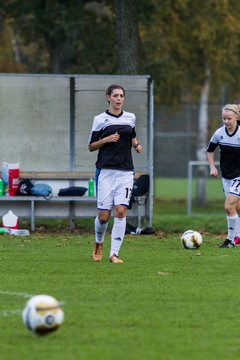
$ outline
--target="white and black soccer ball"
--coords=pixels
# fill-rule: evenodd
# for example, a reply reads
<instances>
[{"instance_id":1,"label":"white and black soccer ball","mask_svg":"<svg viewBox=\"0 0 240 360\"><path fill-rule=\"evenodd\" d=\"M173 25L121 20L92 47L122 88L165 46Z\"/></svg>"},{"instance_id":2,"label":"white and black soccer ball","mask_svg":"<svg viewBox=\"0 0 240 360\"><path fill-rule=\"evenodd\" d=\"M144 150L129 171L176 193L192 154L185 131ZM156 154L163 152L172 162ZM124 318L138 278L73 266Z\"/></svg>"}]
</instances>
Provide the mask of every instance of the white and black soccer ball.
<instances>
[{"instance_id":1,"label":"white and black soccer ball","mask_svg":"<svg viewBox=\"0 0 240 360\"><path fill-rule=\"evenodd\" d=\"M44 335L54 331L58 329L62 323L64 319L64 313L58 301L54 297L47 295L36 295L31 298L26 304L23 310L22 314L22 318L23 322L27 328L34 333L40 335Z\"/></svg>"},{"instance_id":2,"label":"white and black soccer ball","mask_svg":"<svg viewBox=\"0 0 240 360\"><path fill-rule=\"evenodd\" d=\"M185 249L198 249L202 243L202 235L197 231L192 230L188 230L184 232L181 237L181 242Z\"/></svg>"}]
</instances>

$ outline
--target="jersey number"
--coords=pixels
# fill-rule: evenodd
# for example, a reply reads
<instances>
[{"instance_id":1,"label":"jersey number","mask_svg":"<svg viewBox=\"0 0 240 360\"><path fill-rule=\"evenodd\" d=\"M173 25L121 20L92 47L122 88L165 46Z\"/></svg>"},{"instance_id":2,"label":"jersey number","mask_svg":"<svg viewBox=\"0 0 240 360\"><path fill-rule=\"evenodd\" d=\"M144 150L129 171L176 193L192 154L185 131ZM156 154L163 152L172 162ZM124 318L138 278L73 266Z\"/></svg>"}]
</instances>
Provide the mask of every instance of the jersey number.
<instances>
[{"instance_id":1,"label":"jersey number","mask_svg":"<svg viewBox=\"0 0 240 360\"><path fill-rule=\"evenodd\" d=\"M240 184L240 180L233 180L232 186L235 186L235 191L238 191L238 188Z\"/></svg>"},{"instance_id":2,"label":"jersey number","mask_svg":"<svg viewBox=\"0 0 240 360\"><path fill-rule=\"evenodd\" d=\"M132 193L132 189L130 188L125 188L126 192L125 198L126 196L126 198L130 198Z\"/></svg>"}]
</instances>

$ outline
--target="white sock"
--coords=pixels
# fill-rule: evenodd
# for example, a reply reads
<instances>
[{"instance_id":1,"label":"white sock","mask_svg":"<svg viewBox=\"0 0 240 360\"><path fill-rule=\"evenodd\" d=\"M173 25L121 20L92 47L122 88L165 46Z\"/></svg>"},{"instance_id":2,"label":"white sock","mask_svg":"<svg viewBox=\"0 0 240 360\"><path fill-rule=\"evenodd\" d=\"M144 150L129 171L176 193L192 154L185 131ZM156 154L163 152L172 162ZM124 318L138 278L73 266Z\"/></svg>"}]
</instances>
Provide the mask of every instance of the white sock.
<instances>
[{"instance_id":1,"label":"white sock","mask_svg":"<svg viewBox=\"0 0 240 360\"><path fill-rule=\"evenodd\" d=\"M227 238L232 242L234 242L234 238L235 234L237 221L238 220L238 216L237 214L233 216L227 216L228 233L228 234Z\"/></svg>"},{"instance_id":2,"label":"white sock","mask_svg":"<svg viewBox=\"0 0 240 360\"><path fill-rule=\"evenodd\" d=\"M126 226L126 217L124 218L114 218L114 222L111 235L111 245L110 258L114 253L117 257L119 252L124 238Z\"/></svg>"},{"instance_id":3,"label":"white sock","mask_svg":"<svg viewBox=\"0 0 240 360\"><path fill-rule=\"evenodd\" d=\"M236 224L235 232L235 236L240 237L240 218L238 214L238 218Z\"/></svg>"},{"instance_id":4,"label":"white sock","mask_svg":"<svg viewBox=\"0 0 240 360\"><path fill-rule=\"evenodd\" d=\"M108 222L104 224L101 224L98 218L98 215L95 219L95 241L98 243L102 243L104 240L105 233L107 229L108 225Z\"/></svg>"}]
</instances>

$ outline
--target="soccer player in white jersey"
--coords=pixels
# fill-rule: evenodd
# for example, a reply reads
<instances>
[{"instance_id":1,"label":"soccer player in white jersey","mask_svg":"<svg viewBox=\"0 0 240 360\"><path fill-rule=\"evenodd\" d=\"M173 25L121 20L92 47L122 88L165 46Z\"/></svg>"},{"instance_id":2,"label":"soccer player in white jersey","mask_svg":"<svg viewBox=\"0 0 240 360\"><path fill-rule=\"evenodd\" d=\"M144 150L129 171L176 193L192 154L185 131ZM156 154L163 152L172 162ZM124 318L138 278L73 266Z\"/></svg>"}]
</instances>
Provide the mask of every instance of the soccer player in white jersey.
<instances>
[{"instance_id":1,"label":"soccer player in white jersey","mask_svg":"<svg viewBox=\"0 0 240 360\"><path fill-rule=\"evenodd\" d=\"M136 118L134 114L122 110L125 98L125 91L123 87L114 84L109 86L106 92L106 96L109 106L108 110L94 117L92 128L88 143L89 151L94 151L98 150L98 155L96 163L96 185L98 214L95 220L95 242L92 255L94 261L101 261L104 237L111 214L111 211L114 206L114 221L111 236L111 247L109 260L113 263L120 264L124 262L119 257L119 253L125 234L127 207L130 201L133 184L134 170L132 156L132 147L138 153L144 151L136 136L135 125Z\"/></svg>"},{"instance_id":2,"label":"soccer player in white jersey","mask_svg":"<svg viewBox=\"0 0 240 360\"><path fill-rule=\"evenodd\" d=\"M219 146L220 150L220 165L222 177L223 189L226 197L225 200L225 207L228 229L227 239L219 246L222 248L234 248L234 240L239 222L238 212L240 193L240 128L237 122L239 117L239 109L237 104L228 104L223 107L222 114L223 126L215 131L207 147L207 155L210 167L210 175L214 177L218 177L218 171L215 165L214 154L215 149Z\"/></svg>"},{"instance_id":3,"label":"soccer player in white jersey","mask_svg":"<svg viewBox=\"0 0 240 360\"><path fill-rule=\"evenodd\" d=\"M235 246L236 245L240 245L240 222L237 222L236 235L234 239ZM238 123L239 126L240 124L240 98L238 98L233 101L233 104L236 104L238 107L239 114L237 123ZM240 216L240 199L239 197L239 202L237 210L238 212L238 216Z\"/></svg>"}]
</instances>

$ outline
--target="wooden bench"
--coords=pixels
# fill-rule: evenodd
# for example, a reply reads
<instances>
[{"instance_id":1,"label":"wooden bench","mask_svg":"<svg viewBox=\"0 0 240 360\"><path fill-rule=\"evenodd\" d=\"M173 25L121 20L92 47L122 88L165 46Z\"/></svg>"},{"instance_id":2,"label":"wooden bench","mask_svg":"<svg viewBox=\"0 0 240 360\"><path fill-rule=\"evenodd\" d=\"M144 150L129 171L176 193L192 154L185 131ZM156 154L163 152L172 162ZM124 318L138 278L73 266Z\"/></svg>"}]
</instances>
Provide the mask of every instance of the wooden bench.
<instances>
[{"instance_id":1,"label":"wooden bench","mask_svg":"<svg viewBox=\"0 0 240 360\"><path fill-rule=\"evenodd\" d=\"M95 217L97 213L96 204L96 197L88 197L88 193L83 196L58 196L59 189L71 186L81 186L88 187L88 182L90 178L94 178L94 174L87 172L38 172L34 171L32 172L20 172L20 180L29 179L34 183L48 183L53 189L53 196L48 200L41 196L0 196L1 210L1 216L9 210L9 205L11 204L10 208L20 217L29 217L31 220L31 230L35 232L35 221L36 217L41 218L69 218L69 226L71 230L75 228L75 222L76 218L84 218ZM142 217L146 215L146 210L147 196L142 196L133 205L132 209L128 211L128 217L134 217L138 219L138 226L142 225L141 224ZM136 173L135 178L139 177L142 173Z\"/></svg>"}]
</instances>

